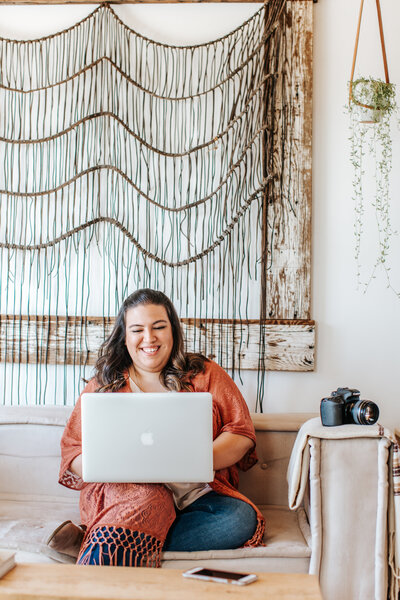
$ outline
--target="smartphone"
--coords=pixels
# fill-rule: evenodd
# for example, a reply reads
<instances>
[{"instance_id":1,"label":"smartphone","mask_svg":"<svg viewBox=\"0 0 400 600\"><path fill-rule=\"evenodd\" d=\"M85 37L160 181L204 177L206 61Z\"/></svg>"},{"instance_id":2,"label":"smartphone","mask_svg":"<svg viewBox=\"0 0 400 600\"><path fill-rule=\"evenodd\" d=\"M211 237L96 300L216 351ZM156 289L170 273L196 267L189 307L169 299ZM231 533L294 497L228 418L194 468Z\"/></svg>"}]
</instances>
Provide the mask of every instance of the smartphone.
<instances>
[{"instance_id":1,"label":"smartphone","mask_svg":"<svg viewBox=\"0 0 400 600\"><path fill-rule=\"evenodd\" d=\"M230 583L238 585L246 585L257 580L257 575L253 574L247 574L213 569L197 567L183 573L183 577L193 578L207 581L211 581L221 583Z\"/></svg>"}]
</instances>

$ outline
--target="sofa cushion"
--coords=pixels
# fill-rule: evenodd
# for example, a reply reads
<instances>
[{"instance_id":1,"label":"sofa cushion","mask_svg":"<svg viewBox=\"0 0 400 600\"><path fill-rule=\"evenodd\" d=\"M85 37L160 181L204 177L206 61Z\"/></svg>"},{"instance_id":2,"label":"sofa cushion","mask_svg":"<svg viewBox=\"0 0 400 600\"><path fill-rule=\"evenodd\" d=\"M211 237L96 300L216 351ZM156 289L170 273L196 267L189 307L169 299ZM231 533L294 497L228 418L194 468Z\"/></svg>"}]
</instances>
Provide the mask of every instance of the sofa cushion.
<instances>
[{"instance_id":1,"label":"sofa cushion","mask_svg":"<svg viewBox=\"0 0 400 600\"><path fill-rule=\"evenodd\" d=\"M261 506L260 508L266 519L266 533L264 537L264 542L265 546L261 546L254 548L245 547L237 549L223 550L217 550L194 552L164 552L161 559L165 561L177 559L184 560L189 558L192 560L199 560L207 558L244 558L250 555L254 557L259 556L264 558L269 556L282 557L310 557L311 550L307 543L301 528L304 513L302 509L297 512L291 511L285 507L277 506Z\"/></svg>"},{"instance_id":2,"label":"sofa cushion","mask_svg":"<svg viewBox=\"0 0 400 600\"><path fill-rule=\"evenodd\" d=\"M166 552L162 554L162 568L187 569L197 566L247 572L269 572L308 573L311 549L307 541L310 537L308 521L302 508L295 512L283 506L270 506L260 506L266 520L266 534L264 538L265 546L253 548L242 548L231 550L226 550L195 552Z\"/></svg>"},{"instance_id":3,"label":"sofa cushion","mask_svg":"<svg viewBox=\"0 0 400 600\"><path fill-rule=\"evenodd\" d=\"M74 503L56 501L49 497L36 501L30 501L0 500L0 548L10 548L25 552L42 553L47 552L46 541L53 530L63 521L69 519L79 524L79 511ZM303 532L306 521L302 509L297 512L289 511L286 507L270 506L261 508L267 522L267 531L264 541L266 545L255 548L241 548L233 550L204 551L200 552L166 552L162 554L163 567L170 561L184 561L225 560L253 558L298 558L309 559L311 552L306 540L307 532Z\"/></svg>"},{"instance_id":4,"label":"sofa cushion","mask_svg":"<svg viewBox=\"0 0 400 600\"><path fill-rule=\"evenodd\" d=\"M79 493L58 484L58 477L60 465L60 440L72 407L22 407L2 407L0 414L1 433L0 438L0 497L5 494L17 498L29 495L33 500L37 496L54 496L60 500L75 499L75 503L79 503Z\"/></svg>"},{"instance_id":5,"label":"sofa cushion","mask_svg":"<svg viewBox=\"0 0 400 600\"><path fill-rule=\"evenodd\" d=\"M79 510L76 502L60 502L60 498L42 497L40 501L22 498L9 500L4 499L4 494L0 502L0 548L14 549L19 551L43 554L47 551L46 542L51 533L65 520L69 518L77 523L80 522Z\"/></svg>"},{"instance_id":6,"label":"sofa cushion","mask_svg":"<svg viewBox=\"0 0 400 600\"><path fill-rule=\"evenodd\" d=\"M239 485L240 491L257 505L287 505L288 489L286 475L292 448L296 437L297 432L289 431L268 431L256 430L258 463L246 472L239 471Z\"/></svg>"},{"instance_id":7,"label":"sofa cushion","mask_svg":"<svg viewBox=\"0 0 400 600\"><path fill-rule=\"evenodd\" d=\"M56 405L48 406L26 405L14 406L2 406L0 412L0 424L31 424L54 425L65 427L73 408L72 406L60 406Z\"/></svg>"}]
</instances>

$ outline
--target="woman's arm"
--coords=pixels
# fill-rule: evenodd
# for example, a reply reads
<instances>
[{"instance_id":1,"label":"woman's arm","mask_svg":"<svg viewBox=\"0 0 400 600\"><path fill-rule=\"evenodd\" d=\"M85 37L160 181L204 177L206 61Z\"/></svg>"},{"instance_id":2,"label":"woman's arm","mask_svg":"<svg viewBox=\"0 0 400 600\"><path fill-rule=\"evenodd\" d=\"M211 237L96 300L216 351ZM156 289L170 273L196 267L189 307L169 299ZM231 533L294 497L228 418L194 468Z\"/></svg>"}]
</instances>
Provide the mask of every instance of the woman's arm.
<instances>
[{"instance_id":1,"label":"woman's arm","mask_svg":"<svg viewBox=\"0 0 400 600\"><path fill-rule=\"evenodd\" d=\"M232 466L238 462L254 445L254 441L245 436L231 433L229 432L223 432L213 441L213 462L215 471Z\"/></svg>"},{"instance_id":2,"label":"woman's arm","mask_svg":"<svg viewBox=\"0 0 400 600\"><path fill-rule=\"evenodd\" d=\"M254 427L248 407L240 391L229 375L217 363L207 360L204 372L196 375L192 381L194 391L208 392L212 394L213 406L213 432L214 440L213 449L214 467L216 471L229 467L238 467L243 470L250 468L257 460L255 452L256 437Z\"/></svg>"},{"instance_id":3,"label":"woman's arm","mask_svg":"<svg viewBox=\"0 0 400 600\"><path fill-rule=\"evenodd\" d=\"M81 478L82 478L82 454L80 454L74 458L70 465L69 470L73 473L77 475Z\"/></svg>"},{"instance_id":4,"label":"woman's arm","mask_svg":"<svg viewBox=\"0 0 400 600\"><path fill-rule=\"evenodd\" d=\"M82 460L81 456L82 452L81 433L81 397L79 397L65 428L61 440L61 461L59 479L59 483L69 488L78 490L83 489L85 483L82 479ZM98 383L93 378L85 387L82 393L94 392L98 387Z\"/></svg>"},{"instance_id":5,"label":"woman's arm","mask_svg":"<svg viewBox=\"0 0 400 600\"><path fill-rule=\"evenodd\" d=\"M81 426L80 403L80 397L73 410L65 428L62 436L60 445L61 449L61 462L59 476L59 483L69 488L79 490L85 487L81 477L81 466L80 461L74 461L82 454L81 437ZM75 464L75 468L70 467Z\"/></svg>"}]
</instances>

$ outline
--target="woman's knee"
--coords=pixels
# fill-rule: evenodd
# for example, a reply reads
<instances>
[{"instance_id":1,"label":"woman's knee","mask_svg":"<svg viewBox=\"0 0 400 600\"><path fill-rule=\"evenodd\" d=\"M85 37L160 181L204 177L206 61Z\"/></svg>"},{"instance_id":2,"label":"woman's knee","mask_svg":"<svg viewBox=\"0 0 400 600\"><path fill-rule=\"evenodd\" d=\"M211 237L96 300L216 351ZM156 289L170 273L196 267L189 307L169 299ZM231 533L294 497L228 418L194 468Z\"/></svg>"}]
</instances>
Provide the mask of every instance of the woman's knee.
<instances>
[{"instance_id":1,"label":"woman's knee","mask_svg":"<svg viewBox=\"0 0 400 600\"><path fill-rule=\"evenodd\" d=\"M204 510L214 516L215 523L218 529L223 529L248 532L249 530L253 534L257 524L257 517L256 512L250 504L240 499L233 497L220 495L214 492L211 492L193 504L193 509L197 509Z\"/></svg>"},{"instance_id":2,"label":"woman's knee","mask_svg":"<svg viewBox=\"0 0 400 600\"><path fill-rule=\"evenodd\" d=\"M222 523L220 520L220 534L225 533L230 540L232 545L229 547L240 547L253 536L257 525L257 516L256 512L252 506L246 502L236 498L230 498L230 502L227 502L227 508L222 517ZM224 533L222 530L224 527Z\"/></svg>"},{"instance_id":3,"label":"woman's knee","mask_svg":"<svg viewBox=\"0 0 400 600\"><path fill-rule=\"evenodd\" d=\"M236 548L245 544L254 534L257 524L257 514L250 504L238 499L211 493L194 503L179 515L168 534L164 550L184 551L228 549Z\"/></svg>"}]
</instances>

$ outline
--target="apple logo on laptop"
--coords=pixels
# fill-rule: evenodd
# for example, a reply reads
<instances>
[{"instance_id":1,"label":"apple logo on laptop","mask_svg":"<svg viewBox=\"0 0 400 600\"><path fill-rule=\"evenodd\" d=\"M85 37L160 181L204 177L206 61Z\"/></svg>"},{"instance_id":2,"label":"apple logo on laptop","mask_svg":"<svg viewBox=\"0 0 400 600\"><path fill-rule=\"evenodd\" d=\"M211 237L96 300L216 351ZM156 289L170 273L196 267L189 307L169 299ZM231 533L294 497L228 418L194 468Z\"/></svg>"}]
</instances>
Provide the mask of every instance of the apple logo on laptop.
<instances>
[{"instance_id":1,"label":"apple logo on laptop","mask_svg":"<svg viewBox=\"0 0 400 600\"><path fill-rule=\"evenodd\" d=\"M145 446L150 446L154 444L154 442L153 433L148 431L147 432L143 432L140 437L141 443Z\"/></svg>"}]
</instances>

